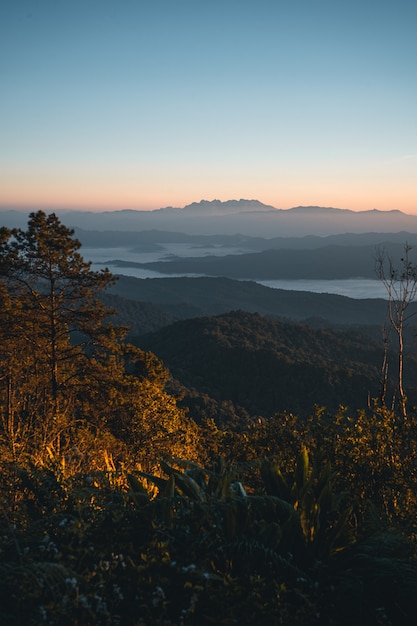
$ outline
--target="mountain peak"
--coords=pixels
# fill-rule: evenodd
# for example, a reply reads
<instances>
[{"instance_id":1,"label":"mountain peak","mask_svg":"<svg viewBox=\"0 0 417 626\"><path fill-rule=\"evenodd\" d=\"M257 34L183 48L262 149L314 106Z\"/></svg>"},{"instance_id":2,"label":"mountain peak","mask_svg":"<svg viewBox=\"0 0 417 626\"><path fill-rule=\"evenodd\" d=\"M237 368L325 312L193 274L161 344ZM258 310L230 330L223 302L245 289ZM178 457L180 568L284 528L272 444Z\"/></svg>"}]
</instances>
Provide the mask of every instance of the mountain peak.
<instances>
[{"instance_id":1,"label":"mountain peak","mask_svg":"<svg viewBox=\"0 0 417 626\"><path fill-rule=\"evenodd\" d=\"M170 212L174 211L179 212L183 215L191 216L214 215L219 216L224 215L228 215L246 212L269 211L278 211L275 207L264 204L257 200L252 200L245 199L222 201L218 199L210 200L203 199L199 202L194 202L185 206L181 209L170 207L165 208L160 210Z\"/></svg>"}]
</instances>

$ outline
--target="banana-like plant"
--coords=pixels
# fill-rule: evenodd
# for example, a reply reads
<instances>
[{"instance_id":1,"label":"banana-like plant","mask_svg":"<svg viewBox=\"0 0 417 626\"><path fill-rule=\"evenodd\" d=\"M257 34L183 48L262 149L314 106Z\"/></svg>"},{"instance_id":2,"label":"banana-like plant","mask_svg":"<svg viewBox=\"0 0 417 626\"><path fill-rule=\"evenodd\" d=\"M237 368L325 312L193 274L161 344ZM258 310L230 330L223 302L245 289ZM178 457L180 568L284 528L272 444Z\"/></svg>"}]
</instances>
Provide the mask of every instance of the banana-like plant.
<instances>
[{"instance_id":1,"label":"banana-like plant","mask_svg":"<svg viewBox=\"0 0 417 626\"><path fill-rule=\"evenodd\" d=\"M284 474L275 462L264 460L261 464L261 475L267 492L290 503L298 514L306 545L310 554L316 558L326 559L337 551L351 544L352 528L351 522L352 512L352 507L342 508L342 494L335 494L333 487L333 481L334 477L330 463L325 461L319 457L311 462L307 448L303 447L298 456L294 471Z\"/></svg>"}]
</instances>

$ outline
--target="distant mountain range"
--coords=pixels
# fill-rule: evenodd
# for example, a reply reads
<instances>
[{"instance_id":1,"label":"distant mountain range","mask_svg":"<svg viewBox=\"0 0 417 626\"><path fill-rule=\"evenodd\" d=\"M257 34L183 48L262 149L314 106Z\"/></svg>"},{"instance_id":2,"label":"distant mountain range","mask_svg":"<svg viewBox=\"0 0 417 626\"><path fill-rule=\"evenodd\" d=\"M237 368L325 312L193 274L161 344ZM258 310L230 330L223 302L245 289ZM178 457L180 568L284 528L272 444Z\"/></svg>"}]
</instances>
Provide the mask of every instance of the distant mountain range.
<instances>
[{"instance_id":1,"label":"distant mountain range","mask_svg":"<svg viewBox=\"0 0 417 626\"><path fill-rule=\"evenodd\" d=\"M196 202L181 208L167 207L151 211L124 210L103 212L81 211L59 209L55 211L66 225L87 230L110 231L141 231L145 230L178 231L189 234L222 235L240 235L256 237L299 237L309 235L324 236L345 233L362 233L373 232L380 233L406 231L417 234L417 216L406 214L398 210L386 211L374 210L357 212L347 209L311 206L290 208L286 210L278 209L255 200L240 199L223 202L218 200ZM13 210L0 210L1 226L24 226L27 221L27 212Z\"/></svg>"}]
</instances>

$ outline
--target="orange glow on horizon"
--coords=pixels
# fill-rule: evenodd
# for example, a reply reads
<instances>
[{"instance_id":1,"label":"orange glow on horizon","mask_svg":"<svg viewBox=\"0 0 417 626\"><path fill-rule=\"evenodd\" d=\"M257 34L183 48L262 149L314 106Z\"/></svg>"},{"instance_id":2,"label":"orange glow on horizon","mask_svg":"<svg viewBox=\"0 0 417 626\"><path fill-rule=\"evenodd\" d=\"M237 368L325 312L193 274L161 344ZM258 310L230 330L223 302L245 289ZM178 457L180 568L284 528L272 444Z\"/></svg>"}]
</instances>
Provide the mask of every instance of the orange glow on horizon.
<instances>
[{"instance_id":1,"label":"orange glow on horizon","mask_svg":"<svg viewBox=\"0 0 417 626\"><path fill-rule=\"evenodd\" d=\"M21 181L17 175L12 177L0 174L0 208L5 209L67 209L92 211L135 210L154 210L170 206L181 208L194 202L217 199L222 201L243 199L256 200L279 209L287 209L297 206L319 206L362 211L376 209L384 211L397 210L413 215L417 214L417 199L414 179L406 177L399 186L398 180L366 180L358 181L308 177L303 181L281 177L272 182L270 176L247 179L235 175L229 180L226 175L222 177L211 176L210 180L175 178L136 180L128 176L95 176L93 180L70 175L66 178L51 174L47 177L44 172L36 172Z\"/></svg>"},{"instance_id":2,"label":"orange glow on horizon","mask_svg":"<svg viewBox=\"0 0 417 626\"><path fill-rule=\"evenodd\" d=\"M96 201L92 202L70 199L66 201L56 199L32 201L28 200L24 201L7 200L2 198L0 202L0 210L36 210L53 211L53 209L100 212L129 210L144 211L152 211L167 207L181 208L195 202L219 200L223 202L242 199L249 200L257 200L262 203L277 209L286 210L299 206L315 206L328 207L357 212L373 210L387 211L396 210L412 215L417 215L417 201L410 207L410 203L388 202L374 202L369 205L362 203L354 204L348 201L341 202L315 199L309 202L301 199L291 203L284 204L273 199L266 199L261 196L253 197L239 195L219 197L219 193L212 197L206 194L199 197L188 198L167 201L131 202L116 202Z\"/></svg>"}]
</instances>

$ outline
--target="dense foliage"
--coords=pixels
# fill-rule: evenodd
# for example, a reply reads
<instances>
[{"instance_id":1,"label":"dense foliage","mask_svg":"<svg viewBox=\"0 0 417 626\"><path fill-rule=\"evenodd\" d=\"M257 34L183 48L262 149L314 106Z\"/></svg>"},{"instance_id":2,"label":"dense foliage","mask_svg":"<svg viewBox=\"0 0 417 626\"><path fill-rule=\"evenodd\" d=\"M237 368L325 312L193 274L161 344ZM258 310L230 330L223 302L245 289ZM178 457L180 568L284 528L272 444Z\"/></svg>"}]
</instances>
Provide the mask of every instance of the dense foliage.
<instances>
[{"instance_id":1,"label":"dense foliage","mask_svg":"<svg viewBox=\"0 0 417 626\"><path fill-rule=\"evenodd\" d=\"M268 395L267 371L278 369L286 384L305 395L304 384L315 369L317 378L360 369L374 347L362 345L359 337L341 338L327 330L320 333L239 313L182 325L175 339L162 335L168 352L192 359L195 376L205 380L213 376L213 362L218 368L210 386L225 392L247 369L240 396L254 404L242 412L227 396L219 402L205 394L195 395L195 409L205 399L213 415L187 413L180 404L170 372L154 354L125 343L125 329L110 324L111 311L97 298L113 279L107 272L94 273L78 254L79 244L55 216L31 214L27 231L1 229L0 259L0 369L0 624L175 626L222 624L359 625L401 625L414 623L417 606L417 418L411 409L405 419L376 400L358 412L340 406L330 411L313 405L300 416L282 410L268 413L261 397ZM324 387L316 382L316 404L325 404ZM215 413L234 414L233 427ZM306 369L305 378L293 367L296 363ZM308 368L311 351L317 356L312 367ZM278 367L277 355L287 367Z\"/></svg>"}]
</instances>

